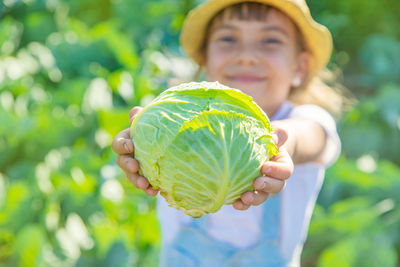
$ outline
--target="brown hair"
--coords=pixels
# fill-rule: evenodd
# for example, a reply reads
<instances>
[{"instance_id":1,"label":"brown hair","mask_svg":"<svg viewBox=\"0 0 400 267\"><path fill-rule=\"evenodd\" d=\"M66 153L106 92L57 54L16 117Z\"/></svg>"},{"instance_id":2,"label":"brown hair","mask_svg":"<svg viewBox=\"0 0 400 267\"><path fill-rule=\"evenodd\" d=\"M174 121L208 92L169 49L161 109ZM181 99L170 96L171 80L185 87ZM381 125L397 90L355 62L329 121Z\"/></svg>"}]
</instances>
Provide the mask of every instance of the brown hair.
<instances>
[{"instance_id":1,"label":"brown hair","mask_svg":"<svg viewBox=\"0 0 400 267\"><path fill-rule=\"evenodd\" d=\"M336 117L340 116L342 112L355 102L351 94L337 81L341 74L339 70L331 71L325 68L320 74L314 77L307 76L298 87L292 87L289 95L289 99L294 105L309 104L314 104L322 107ZM200 75L201 69L205 64L205 57L207 49L209 34L214 24L229 19L250 20L263 21L267 19L269 11L273 9L280 11L272 6L255 2L242 2L225 8L215 15L208 25L205 39L199 52L202 59L199 70L195 77L197 79ZM303 37L297 25L294 23L296 33L298 42L298 47L299 51L307 51L308 49Z\"/></svg>"}]
</instances>

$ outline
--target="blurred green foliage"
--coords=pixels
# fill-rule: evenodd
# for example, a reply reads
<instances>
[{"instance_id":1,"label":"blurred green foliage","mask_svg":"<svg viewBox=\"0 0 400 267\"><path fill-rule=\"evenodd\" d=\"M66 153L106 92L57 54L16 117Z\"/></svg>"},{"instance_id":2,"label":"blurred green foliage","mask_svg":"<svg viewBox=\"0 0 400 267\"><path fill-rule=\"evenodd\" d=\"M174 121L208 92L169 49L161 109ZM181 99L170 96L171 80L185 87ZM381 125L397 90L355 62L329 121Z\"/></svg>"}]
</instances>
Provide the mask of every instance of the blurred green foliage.
<instances>
[{"instance_id":1,"label":"blurred green foliage","mask_svg":"<svg viewBox=\"0 0 400 267\"><path fill-rule=\"evenodd\" d=\"M146 104L168 86L168 79L172 77L187 81L195 69L194 65L183 57L178 43L179 31L186 13L200 1L190 0L69 0L5 0L0 3L0 266L157 266L161 235L155 212L155 201L130 185L115 163L115 155L110 148L111 141L117 132L129 126L128 113L132 106ZM309 4L315 18L326 25L333 33L336 48L329 67L343 69L344 84L359 98L359 103L348 112L339 123L339 130L343 143L343 154L336 164L330 168L314 213L302 259L304 266L399 266L400 248L400 152L400 27L400 2L396 0L337 0L309 0Z\"/></svg>"}]
</instances>

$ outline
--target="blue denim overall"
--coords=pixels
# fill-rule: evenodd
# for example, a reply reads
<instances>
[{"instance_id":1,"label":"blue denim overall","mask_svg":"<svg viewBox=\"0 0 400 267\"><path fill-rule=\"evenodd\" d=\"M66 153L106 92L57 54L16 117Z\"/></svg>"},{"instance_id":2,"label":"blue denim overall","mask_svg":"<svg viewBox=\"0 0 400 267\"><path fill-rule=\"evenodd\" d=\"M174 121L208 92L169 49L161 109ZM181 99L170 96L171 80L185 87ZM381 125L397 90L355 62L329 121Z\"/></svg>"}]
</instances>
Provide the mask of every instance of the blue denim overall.
<instances>
[{"instance_id":1,"label":"blue denim overall","mask_svg":"<svg viewBox=\"0 0 400 267\"><path fill-rule=\"evenodd\" d=\"M280 208L281 198L279 193L278 195L271 197L263 204L263 209L262 224L260 240L252 246L246 249L237 248L227 243L216 240L208 235L206 227L207 215L199 219L193 219L190 224L181 228L172 244L164 246L161 256L161 262L160 266L171 267L234 267L245 266L282 267L288 265L288 260L283 258L279 245L279 234ZM238 227L237 231L242 230Z\"/></svg>"}]
</instances>

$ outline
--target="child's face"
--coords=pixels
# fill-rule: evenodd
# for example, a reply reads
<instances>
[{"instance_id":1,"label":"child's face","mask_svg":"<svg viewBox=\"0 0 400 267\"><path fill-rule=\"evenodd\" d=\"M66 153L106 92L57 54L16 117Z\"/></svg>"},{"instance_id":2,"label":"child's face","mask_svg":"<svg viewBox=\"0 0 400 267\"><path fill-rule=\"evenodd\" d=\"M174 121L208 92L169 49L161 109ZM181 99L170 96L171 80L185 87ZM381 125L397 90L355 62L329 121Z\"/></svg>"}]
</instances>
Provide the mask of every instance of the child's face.
<instances>
[{"instance_id":1,"label":"child's face","mask_svg":"<svg viewBox=\"0 0 400 267\"><path fill-rule=\"evenodd\" d=\"M228 86L239 89L249 95L271 116L276 112L281 104L288 98L290 90L296 76L302 79L306 76L308 65L308 54L299 50L298 38L295 26L287 16L276 10L270 10L265 21L230 19L224 19L211 26L207 47L205 65L209 81L218 81Z\"/></svg>"}]
</instances>

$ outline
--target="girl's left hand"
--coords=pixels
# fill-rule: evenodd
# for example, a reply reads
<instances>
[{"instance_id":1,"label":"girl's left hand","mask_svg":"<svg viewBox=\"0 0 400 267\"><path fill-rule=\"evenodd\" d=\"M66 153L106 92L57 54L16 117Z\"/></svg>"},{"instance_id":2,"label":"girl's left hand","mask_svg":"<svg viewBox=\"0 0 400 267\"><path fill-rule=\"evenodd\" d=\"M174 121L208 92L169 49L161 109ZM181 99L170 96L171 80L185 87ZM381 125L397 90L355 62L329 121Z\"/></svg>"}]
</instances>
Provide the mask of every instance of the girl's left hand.
<instances>
[{"instance_id":1,"label":"girl's left hand","mask_svg":"<svg viewBox=\"0 0 400 267\"><path fill-rule=\"evenodd\" d=\"M240 199L233 203L233 207L238 210L247 210L252 205L256 206L261 204L267 200L270 194L278 194L285 186L285 180L289 178L292 175L294 167L292 159L284 145L288 138L287 131L281 128L274 127L274 135L278 138L275 138L278 149L278 154L262 165L261 169L261 173L266 176L263 176L256 178L253 184L255 190L246 192L242 194Z\"/></svg>"}]
</instances>

